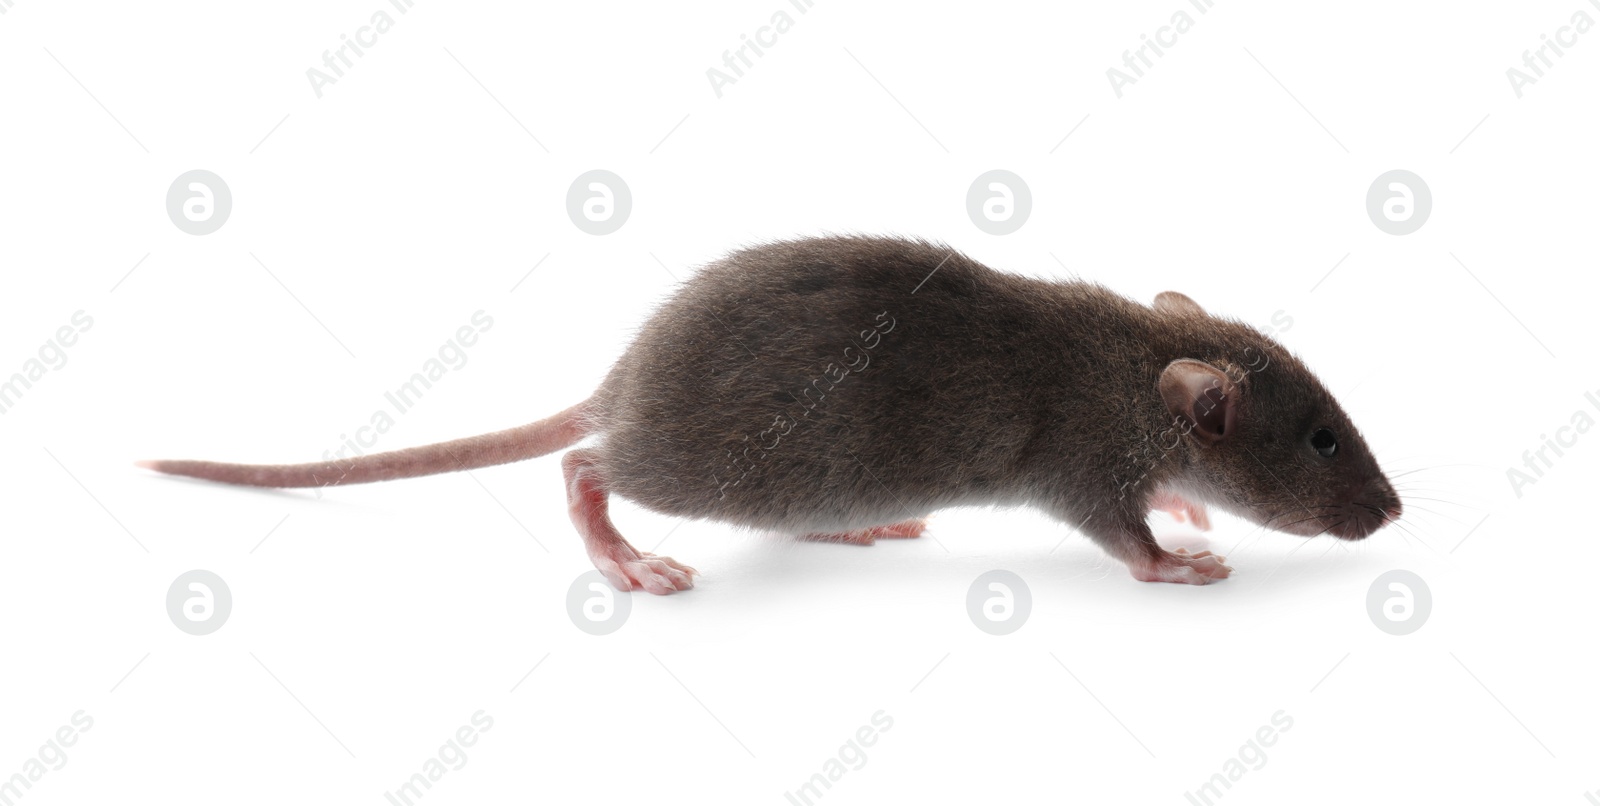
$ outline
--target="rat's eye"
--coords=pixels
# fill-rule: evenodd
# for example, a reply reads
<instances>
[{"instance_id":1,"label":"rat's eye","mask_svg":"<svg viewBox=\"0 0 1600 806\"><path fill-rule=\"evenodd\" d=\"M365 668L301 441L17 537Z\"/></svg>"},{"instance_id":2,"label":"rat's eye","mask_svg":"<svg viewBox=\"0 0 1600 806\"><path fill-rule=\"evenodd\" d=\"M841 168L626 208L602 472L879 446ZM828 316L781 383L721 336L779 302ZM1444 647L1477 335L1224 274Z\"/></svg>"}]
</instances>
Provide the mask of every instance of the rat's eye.
<instances>
[{"instance_id":1,"label":"rat's eye","mask_svg":"<svg viewBox=\"0 0 1600 806\"><path fill-rule=\"evenodd\" d=\"M1318 454L1325 458L1331 458L1336 454L1338 446L1337 439L1329 429L1319 428L1311 435L1311 445Z\"/></svg>"}]
</instances>

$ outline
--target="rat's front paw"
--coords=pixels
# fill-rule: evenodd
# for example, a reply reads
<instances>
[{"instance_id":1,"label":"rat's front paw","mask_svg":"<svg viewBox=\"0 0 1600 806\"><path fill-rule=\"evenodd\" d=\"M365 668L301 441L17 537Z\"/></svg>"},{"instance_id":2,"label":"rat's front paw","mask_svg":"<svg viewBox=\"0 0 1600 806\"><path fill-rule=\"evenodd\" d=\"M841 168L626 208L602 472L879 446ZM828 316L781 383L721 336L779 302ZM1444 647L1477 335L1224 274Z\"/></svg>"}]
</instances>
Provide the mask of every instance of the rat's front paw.
<instances>
[{"instance_id":1,"label":"rat's front paw","mask_svg":"<svg viewBox=\"0 0 1600 806\"><path fill-rule=\"evenodd\" d=\"M1129 566L1132 575L1141 581L1151 582L1155 581L1202 585L1228 577L1233 569L1225 564L1225 558L1207 551L1191 554L1185 549L1180 548L1174 552L1165 554L1153 562Z\"/></svg>"}]
</instances>

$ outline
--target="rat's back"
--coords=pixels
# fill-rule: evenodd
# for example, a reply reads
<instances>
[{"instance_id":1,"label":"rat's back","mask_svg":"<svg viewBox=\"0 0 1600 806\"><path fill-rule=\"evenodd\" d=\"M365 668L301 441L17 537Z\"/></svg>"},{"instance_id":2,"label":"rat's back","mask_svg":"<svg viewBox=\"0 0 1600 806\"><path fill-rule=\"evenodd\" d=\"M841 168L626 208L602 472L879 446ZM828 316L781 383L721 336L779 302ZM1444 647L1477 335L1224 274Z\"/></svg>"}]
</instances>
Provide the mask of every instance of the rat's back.
<instances>
[{"instance_id":1,"label":"rat's back","mask_svg":"<svg viewBox=\"0 0 1600 806\"><path fill-rule=\"evenodd\" d=\"M828 531L889 522L960 502L1025 503L1024 466L1055 424L1061 400L1069 391L1093 409L1095 391L1075 388L1069 379L1105 373L1108 349L1125 353L1141 344L1147 309L1091 284L1047 282L996 272L940 244L888 238L828 237L763 245L735 252L700 271L648 321L596 395L593 417L604 438L598 461L612 491L660 512L791 531ZM1107 400L1113 411L1128 402Z\"/></svg>"}]
</instances>

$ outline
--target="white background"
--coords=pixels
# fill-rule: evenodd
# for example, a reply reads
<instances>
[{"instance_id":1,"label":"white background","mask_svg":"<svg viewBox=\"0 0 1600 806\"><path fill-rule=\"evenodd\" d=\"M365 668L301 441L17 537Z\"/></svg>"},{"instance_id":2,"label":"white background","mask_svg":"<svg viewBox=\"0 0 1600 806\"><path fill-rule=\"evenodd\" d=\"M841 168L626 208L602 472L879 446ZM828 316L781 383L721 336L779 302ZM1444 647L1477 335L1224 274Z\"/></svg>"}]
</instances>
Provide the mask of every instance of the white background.
<instances>
[{"instance_id":1,"label":"white background","mask_svg":"<svg viewBox=\"0 0 1600 806\"><path fill-rule=\"evenodd\" d=\"M1588 2L1544 0L1488 11L1456 4L1282 4L1221 0L1205 15L1179 0L1067 8L1044 4L975 8L819 1L803 16L783 1L685 4L463 4L421 0L319 99L305 73L388 1L64 4L14 0L0 17L0 267L0 375L18 371L80 309L94 325L0 420L4 496L0 776L13 775L80 709L95 720L25 802L381 803L481 709L495 721L425 802L782 802L880 710L894 723L819 803L1054 801L1181 804L1281 710L1294 724L1222 798L1230 803L1578 803L1597 788L1592 497L1600 435L1585 435L1518 497L1505 474L1582 409L1593 390L1595 120L1600 33L1589 31L1518 99L1505 74ZM846 230L936 237L1003 271L1097 280L1142 301L1169 287L1257 326L1292 317L1281 339L1319 372L1406 492L1406 521L1359 544L1307 541L1218 516L1211 546L1228 554L1236 577L1206 588L1138 583L1081 536L1030 511L946 511L925 538L860 547L806 544L615 506L622 532L705 573L692 593L634 597L622 630L594 638L568 620L567 589L590 565L568 521L556 457L474 473L313 493L244 490L158 477L130 466L134 459L314 460L360 426L479 309L495 324L378 444L383 450L500 429L546 416L587 397L643 318L701 263L748 241ZM633 214L615 235L585 235L566 216L567 185L594 167L615 171L632 188ZM208 637L180 633L163 608L168 585L191 568L217 572L233 592L232 617ZM217 172L233 191L232 217L211 236L181 233L164 211L168 185L191 168ZM965 612L968 585L991 568L1019 573L1034 597L1025 626L1005 638L979 632ZM1023 176L1035 203L1015 235L985 235L964 212L972 179L995 167ZM1379 631L1365 607L1371 582L1396 567L1422 575L1434 601L1428 622L1404 638ZM1413 235L1381 233L1364 209L1373 178L1400 167L1432 187L1432 217ZM1195 23L1119 100L1105 73L1183 7ZM705 73L782 8L795 23L719 100Z\"/></svg>"}]
</instances>

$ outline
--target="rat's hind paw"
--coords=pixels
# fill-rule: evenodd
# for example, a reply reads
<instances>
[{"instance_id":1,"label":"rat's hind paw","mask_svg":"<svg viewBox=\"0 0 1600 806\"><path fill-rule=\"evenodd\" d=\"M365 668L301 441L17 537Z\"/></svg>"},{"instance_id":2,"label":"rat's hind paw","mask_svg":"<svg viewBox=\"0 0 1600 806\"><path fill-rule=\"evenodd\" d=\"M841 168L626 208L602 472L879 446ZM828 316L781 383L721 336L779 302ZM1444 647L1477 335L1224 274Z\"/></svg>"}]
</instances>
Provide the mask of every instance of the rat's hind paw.
<instances>
[{"instance_id":1,"label":"rat's hind paw","mask_svg":"<svg viewBox=\"0 0 1600 806\"><path fill-rule=\"evenodd\" d=\"M800 539L809 541L846 543L865 546L873 545L878 537L895 538L913 538L921 536L927 525L926 519L916 518L886 525L835 533L813 533L801 535Z\"/></svg>"},{"instance_id":2,"label":"rat's hind paw","mask_svg":"<svg viewBox=\"0 0 1600 806\"><path fill-rule=\"evenodd\" d=\"M1157 491L1150 500L1151 511L1164 511L1181 523L1187 519L1200 531L1209 531L1211 526L1206 508L1201 504L1193 503L1169 491Z\"/></svg>"},{"instance_id":3,"label":"rat's hind paw","mask_svg":"<svg viewBox=\"0 0 1600 806\"><path fill-rule=\"evenodd\" d=\"M1225 558L1207 551L1191 554L1185 549L1180 548L1174 552L1166 553L1154 562L1129 566L1132 575L1141 581L1155 581L1202 585L1229 577L1233 569L1225 564Z\"/></svg>"},{"instance_id":4,"label":"rat's hind paw","mask_svg":"<svg viewBox=\"0 0 1600 806\"><path fill-rule=\"evenodd\" d=\"M603 478L596 468L594 454L588 450L569 451L563 458L563 469L567 480L570 516L585 542L587 551L594 565L615 588L622 591L641 589L653 594L667 594L692 588L694 569L668 558L637 550L622 537L608 516L608 495Z\"/></svg>"},{"instance_id":5,"label":"rat's hind paw","mask_svg":"<svg viewBox=\"0 0 1600 806\"><path fill-rule=\"evenodd\" d=\"M624 559L620 561L606 557L594 559L596 566L613 586L620 590L642 589L653 594L667 594L692 588L695 569L677 562L670 558L639 552L637 559Z\"/></svg>"}]
</instances>

